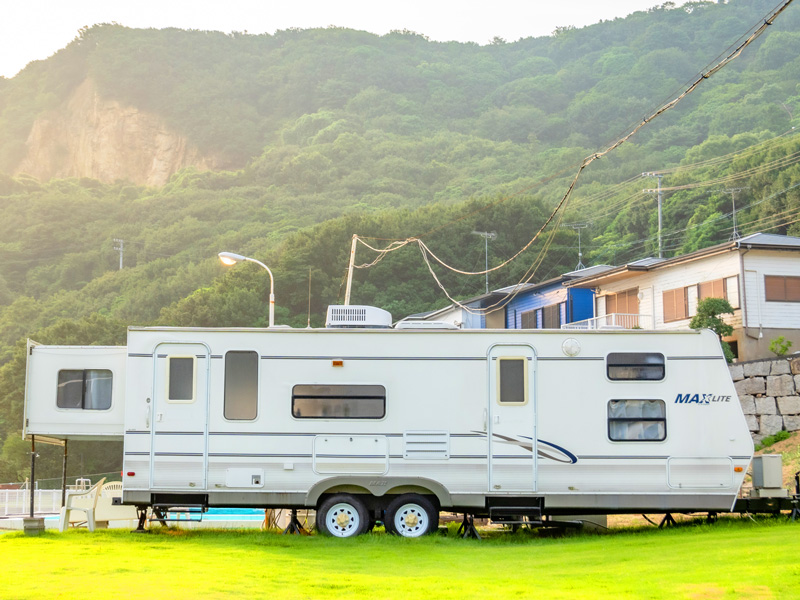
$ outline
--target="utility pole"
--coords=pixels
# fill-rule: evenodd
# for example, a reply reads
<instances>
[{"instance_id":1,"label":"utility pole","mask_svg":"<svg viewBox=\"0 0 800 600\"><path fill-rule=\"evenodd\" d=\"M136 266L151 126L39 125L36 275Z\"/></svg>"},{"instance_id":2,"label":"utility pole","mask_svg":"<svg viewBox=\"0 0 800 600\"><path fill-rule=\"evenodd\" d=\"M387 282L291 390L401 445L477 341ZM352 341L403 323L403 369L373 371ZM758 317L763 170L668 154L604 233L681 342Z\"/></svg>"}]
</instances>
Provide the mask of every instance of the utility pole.
<instances>
[{"instance_id":1,"label":"utility pole","mask_svg":"<svg viewBox=\"0 0 800 600\"><path fill-rule=\"evenodd\" d=\"M661 182L663 174L656 172L646 172L642 173L643 177L657 177L657 190L649 189L643 190L643 193L657 193L658 219L658 258L663 258L662 233L662 199Z\"/></svg>"},{"instance_id":2,"label":"utility pole","mask_svg":"<svg viewBox=\"0 0 800 600\"><path fill-rule=\"evenodd\" d=\"M124 241L125 240L118 238L114 238L114 250L119 252L119 270L122 270L123 266Z\"/></svg>"},{"instance_id":3,"label":"utility pole","mask_svg":"<svg viewBox=\"0 0 800 600\"><path fill-rule=\"evenodd\" d=\"M473 231L472 234L480 236L484 238L485 242L485 291L488 295L489 289L488 262L488 241L496 239L497 235L496 232L485 232Z\"/></svg>"},{"instance_id":4,"label":"utility pole","mask_svg":"<svg viewBox=\"0 0 800 600\"><path fill-rule=\"evenodd\" d=\"M749 187L741 187L739 188L730 188L721 191L724 193L731 194L732 198L732 207L733 229L732 233L729 239L731 241L737 240L741 238L737 228L736 209L735 203L736 193L749 189Z\"/></svg>"},{"instance_id":5,"label":"utility pole","mask_svg":"<svg viewBox=\"0 0 800 600\"><path fill-rule=\"evenodd\" d=\"M579 260L577 266L575 267L575 271L587 268L582 263L581 236L581 230L589 227L593 223L589 222L581 223L562 224L562 227L572 229L578 232L578 256Z\"/></svg>"},{"instance_id":6,"label":"utility pole","mask_svg":"<svg viewBox=\"0 0 800 600\"><path fill-rule=\"evenodd\" d=\"M358 238L357 234L353 234L349 261L344 304L347 307L350 303L350 299L352 283L354 265Z\"/></svg>"}]
</instances>

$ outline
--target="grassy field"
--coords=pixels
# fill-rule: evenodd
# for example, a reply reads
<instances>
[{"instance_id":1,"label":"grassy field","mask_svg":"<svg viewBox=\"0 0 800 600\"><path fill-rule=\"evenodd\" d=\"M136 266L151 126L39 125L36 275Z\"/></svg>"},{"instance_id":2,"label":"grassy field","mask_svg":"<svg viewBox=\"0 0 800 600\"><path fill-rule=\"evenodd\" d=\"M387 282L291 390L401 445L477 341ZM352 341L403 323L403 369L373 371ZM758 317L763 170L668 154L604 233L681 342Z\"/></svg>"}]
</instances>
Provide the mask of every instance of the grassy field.
<instances>
[{"instance_id":1,"label":"grassy field","mask_svg":"<svg viewBox=\"0 0 800 600\"><path fill-rule=\"evenodd\" d=\"M121 530L53 532L34 539L17 532L0 534L0 598L91 598L97 600L108 598L314 598L380 599L385 598L490 598L494 600L513 598L800 598L800 524L781 519L724 519L712 525L695 522L668 529L634 529L603 534L582 534L556 539L541 539L526 531L493 534L480 542L441 535L418 539L401 539L378 533L349 540L281 535L256 531L160 530L139 536Z\"/></svg>"}]
</instances>

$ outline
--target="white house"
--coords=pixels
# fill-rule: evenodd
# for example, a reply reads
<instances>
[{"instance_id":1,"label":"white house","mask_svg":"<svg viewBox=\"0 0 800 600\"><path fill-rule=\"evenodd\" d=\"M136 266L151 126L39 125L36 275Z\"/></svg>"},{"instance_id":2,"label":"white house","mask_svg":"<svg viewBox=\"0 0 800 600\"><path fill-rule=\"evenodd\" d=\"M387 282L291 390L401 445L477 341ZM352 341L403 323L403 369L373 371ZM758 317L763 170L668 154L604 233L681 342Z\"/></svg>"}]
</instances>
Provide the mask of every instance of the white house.
<instances>
[{"instance_id":1,"label":"white house","mask_svg":"<svg viewBox=\"0 0 800 600\"><path fill-rule=\"evenodd\" d=\"M743 238L670 259L648 258L569 282L564 285L595 289L595 317L576 325L587 328L607 326L626 328L633 326L658 329L686 329L696 312L698 301L708 297L721 297L727 299L735 313L725 319L734 327L734 334L727 339L739 360L748 360L770 355L769 346L771 340L782 335L792 342L795 350L800 349L800 238L773 234L756 233Z\"/></svg>"}]
</instances>

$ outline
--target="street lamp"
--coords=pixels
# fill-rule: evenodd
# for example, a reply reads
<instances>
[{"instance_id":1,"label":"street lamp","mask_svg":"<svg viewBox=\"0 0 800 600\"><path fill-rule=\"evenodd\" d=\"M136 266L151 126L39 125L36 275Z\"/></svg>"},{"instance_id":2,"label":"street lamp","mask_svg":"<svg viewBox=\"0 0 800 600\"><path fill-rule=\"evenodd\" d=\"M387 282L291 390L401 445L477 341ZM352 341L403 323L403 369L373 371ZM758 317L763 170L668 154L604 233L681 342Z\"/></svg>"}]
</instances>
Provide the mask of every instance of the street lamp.
<instances>
[{"instance_id":1,"label":"street lamp","mask_svg":"<svg viewBox=\"0 0 800 600\"><path fill-rule=\"evenodd\" d=\"M255 263L261 266L268 272L270 279L269 313L269 326L270 328L274 326L274 307L275 303L274 290L274 279L271 270L264 264L256 259L229 252L220 252L218 255L222 263L228 266L230 266L242 261L247 261Z\"/></svg>"}]
</instances>

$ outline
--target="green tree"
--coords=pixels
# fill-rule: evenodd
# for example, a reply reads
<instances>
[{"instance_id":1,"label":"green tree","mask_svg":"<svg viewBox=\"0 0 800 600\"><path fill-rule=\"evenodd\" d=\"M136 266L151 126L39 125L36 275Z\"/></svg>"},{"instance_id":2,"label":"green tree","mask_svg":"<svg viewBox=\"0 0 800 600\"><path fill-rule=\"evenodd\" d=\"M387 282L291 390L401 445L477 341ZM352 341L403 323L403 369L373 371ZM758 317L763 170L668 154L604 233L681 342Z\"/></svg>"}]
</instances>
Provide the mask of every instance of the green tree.
<instances>
[{"instance_id":1,"label":"green tree","mask_svg":"<svg viewBox=\"0 0 800 600\"><path fill-rule=\"evenodd\" d=\"M718 335L726 359L729 363L733 361L734 356L729 344L721 339L724 337L730 336L733 332L733 327L724 321L720 316L723 314L733 314L733 309L727 300L719 298L705 298L698 303L697 312L690 322L689 326L693 329L710 329Z\"/></svg>"}]
</instances>

